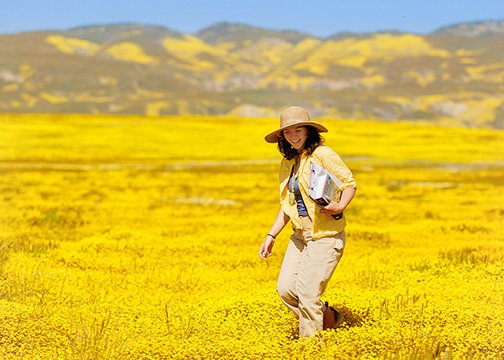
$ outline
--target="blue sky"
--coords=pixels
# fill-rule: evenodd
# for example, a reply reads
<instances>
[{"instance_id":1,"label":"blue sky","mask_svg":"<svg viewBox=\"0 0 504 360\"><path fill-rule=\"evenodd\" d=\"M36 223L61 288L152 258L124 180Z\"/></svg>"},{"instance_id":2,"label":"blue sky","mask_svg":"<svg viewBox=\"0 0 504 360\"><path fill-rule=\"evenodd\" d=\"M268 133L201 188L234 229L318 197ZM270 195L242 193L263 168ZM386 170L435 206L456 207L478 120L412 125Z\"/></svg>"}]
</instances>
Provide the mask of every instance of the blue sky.
<instances>
[{"instance_id":1,"label":"blue sky","mask_svg":"<svg viewBox=\"0 0 504 360\"><path fill-rule=\"evenodd\" d=\"M129 22L164 26L183 33L190 34L216 23L225 21L245 24L278 30L297 30L321 37L326 37L341 31L364 32L371 32L383 30L399 30L422 34L426 34L444 26L462 22L504 19L504 0L344 0L323 1L319 0L255 0L251 1L229 0L147 0L139 1L117 0L26 0L11 1L2 0L0 19L0 33L10 33L54 29L60 30L85 25Z\"/></svg>"}]
</instances>

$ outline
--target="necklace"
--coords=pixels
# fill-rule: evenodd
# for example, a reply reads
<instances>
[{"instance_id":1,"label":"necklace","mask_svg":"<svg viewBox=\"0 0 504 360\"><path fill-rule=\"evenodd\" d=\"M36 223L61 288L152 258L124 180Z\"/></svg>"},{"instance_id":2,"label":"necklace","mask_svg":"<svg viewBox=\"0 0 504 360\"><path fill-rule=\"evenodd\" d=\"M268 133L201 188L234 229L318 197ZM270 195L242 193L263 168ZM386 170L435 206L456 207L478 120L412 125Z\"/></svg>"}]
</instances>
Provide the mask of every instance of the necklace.
<instances>
[{"instance_id":1,"label":"necklace","mask_svg":"<svg viewBox=\"0 0 504 360\"><path fill-rule=\"evenodd\" d=\"M289 203L292 207L296 202L296 197L294 191L295 183L297 180L299 176L299 170L298 168L295 174L294 173L294 171L297 165L298 159L296 156L295 162L292 168L291 173L291 184L289 188ZM294 178L293 175L293 173L294 174Z\"/></svg>"}]
</instances>

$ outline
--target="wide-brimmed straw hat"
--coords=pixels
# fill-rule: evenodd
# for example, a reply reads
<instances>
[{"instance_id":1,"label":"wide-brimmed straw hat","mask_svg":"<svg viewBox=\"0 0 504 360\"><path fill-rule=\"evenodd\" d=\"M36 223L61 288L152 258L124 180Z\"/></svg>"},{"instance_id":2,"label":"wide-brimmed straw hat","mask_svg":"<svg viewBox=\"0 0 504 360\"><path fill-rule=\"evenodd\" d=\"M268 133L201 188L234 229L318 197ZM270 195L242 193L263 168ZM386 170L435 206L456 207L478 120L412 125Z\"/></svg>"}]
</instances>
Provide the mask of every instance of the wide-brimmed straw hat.
<instances>
[{"instance_id":1,"label":"wide-brimmed straw hat","mask_svg":"<svg viewBox=\"0 0 504 360\"><path fill-rule=\"evenodd\" d=\"M280 115L280 128L269 134L265 136L265 140L270 143L276 143L280 139L280 135L283 130L291 126L295 125L302 126L302 125L314 127L318 132L328 132L327 128L322 125L315 122L311 121L310 116L308 111L301 107L297 106L292 106L283 111Z\"/></svg>"}]
</instances>

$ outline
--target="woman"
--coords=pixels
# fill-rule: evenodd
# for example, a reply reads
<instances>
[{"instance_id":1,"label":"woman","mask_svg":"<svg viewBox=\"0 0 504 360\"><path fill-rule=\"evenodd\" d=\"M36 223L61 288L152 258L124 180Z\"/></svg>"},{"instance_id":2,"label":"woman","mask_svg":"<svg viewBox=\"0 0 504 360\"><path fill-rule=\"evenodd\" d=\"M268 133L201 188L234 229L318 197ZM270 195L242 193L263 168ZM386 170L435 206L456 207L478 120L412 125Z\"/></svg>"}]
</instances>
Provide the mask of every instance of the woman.
<instances>
[{"instance_id":1,"label":"woman","mask_svg":"<svg viewBox=\"0 0 504 360\"><path fill-rule=\"evenodd\" d=\"M346 222L343 213L355 194L356 186L352 173L337 154L330 148L322 145L323 140L319 133L328 131L324 126L311 121L308 111L300 107L294 106L283 111L280 116L280 128L266 136L265 140L270 143L277 143L280 152L283 156L280 167L280 209L276 218L259 251L262 260L271 256L275 238L290 220L294 231L289 242L278 279L277 291L284 304L295 313L299 320L299 337L312 336L318 331L339 326L343 321L343 315L320 301L320 297L323 293L342 255L346 239L344 230ZM329 204L321 207L308 197L308 187L310 162L315 162L340 179L343 185L340 200L336 201L328 198Z\"/></svg>"}]
</instances>

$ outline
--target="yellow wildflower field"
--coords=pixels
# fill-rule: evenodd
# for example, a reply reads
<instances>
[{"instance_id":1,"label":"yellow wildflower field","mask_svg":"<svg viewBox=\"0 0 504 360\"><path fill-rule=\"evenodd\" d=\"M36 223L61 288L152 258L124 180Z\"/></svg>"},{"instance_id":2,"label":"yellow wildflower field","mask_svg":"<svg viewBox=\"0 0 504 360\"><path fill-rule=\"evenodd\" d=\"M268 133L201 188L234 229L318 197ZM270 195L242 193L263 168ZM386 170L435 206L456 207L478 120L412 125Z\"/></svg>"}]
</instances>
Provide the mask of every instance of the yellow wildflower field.
<instances>
[{"instance_id":1,"label":"yellow wildflower field","mask_svg":"<svg viewBox=\"0 0 504 360\"><path fill-rule=\"evenodd\" d=\"M297 321L275 294L276 280L290 233L288 228L279 236L271 258L261 261L257 252L278 210L278 165L281 158L276 148L262 139L279 125L277 119L63 115L1 115L0 130L0 359L338 359L359 358L400 359L503 359L504 350L504 133L500 131L434 127L409 124L326 120L321 122L330 129L324 139L353 170L359 189L347 212L347 243L345 253L323 298L346 316L343 327L321 333L319 339L297 341Z\"/></svg>"}]
</instances>

